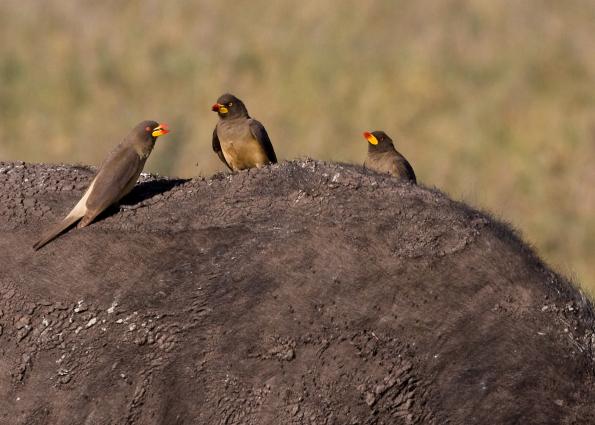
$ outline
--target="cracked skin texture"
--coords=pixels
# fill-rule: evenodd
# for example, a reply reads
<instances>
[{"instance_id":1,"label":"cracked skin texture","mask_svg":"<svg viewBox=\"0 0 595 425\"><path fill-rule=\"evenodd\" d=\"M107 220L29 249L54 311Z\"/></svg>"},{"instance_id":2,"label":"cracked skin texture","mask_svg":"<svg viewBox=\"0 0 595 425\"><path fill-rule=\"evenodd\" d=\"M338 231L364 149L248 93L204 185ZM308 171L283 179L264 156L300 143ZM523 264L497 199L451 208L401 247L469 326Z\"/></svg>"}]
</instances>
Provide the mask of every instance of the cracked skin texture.
<instances>
[{"instance_id":1,"label":"cracked skin texture","mask_svg":"<svg viewBox=\"0 0 595 425\"><path fill-rule=\"evenodd\" d=\"M355 166L303 160L204 179L178 180L145 175L130 195L87 228L71 230L35 254L30 247L42 230L63 217L80 197L94 172L89 168L0 162L0 424L571 424L595 424L593 308L569 282L546 267L507 226L435 190L404 184Z\"/></svg>"}]
</instances>

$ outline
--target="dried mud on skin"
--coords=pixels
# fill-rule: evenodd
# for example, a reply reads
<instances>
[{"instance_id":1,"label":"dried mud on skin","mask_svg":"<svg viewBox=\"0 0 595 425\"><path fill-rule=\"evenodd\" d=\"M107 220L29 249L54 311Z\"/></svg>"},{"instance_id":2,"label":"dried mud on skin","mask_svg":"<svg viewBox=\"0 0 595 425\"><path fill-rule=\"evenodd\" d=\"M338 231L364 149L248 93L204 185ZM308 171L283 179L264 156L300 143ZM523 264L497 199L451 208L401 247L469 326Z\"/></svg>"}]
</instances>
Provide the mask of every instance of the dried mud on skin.
<instances>
[{"instance_id":1,"label":"dried mud on skin","mask_svg":"<svg viewBox=\"0 0 595 425\"><path fill-rule=\"evenodd\" d=\"M143 175L141 184L118 206L87 228L71 230L38 252L30 248L43 230L64 216L80 197L93 174L92 168L0 162L0 424L590 424L595 423L593 308L568 281L549 270L507 226L434 190L403 184L354 166L304 160L205 179L179 180Z\"/></svg>"}]
</instances>

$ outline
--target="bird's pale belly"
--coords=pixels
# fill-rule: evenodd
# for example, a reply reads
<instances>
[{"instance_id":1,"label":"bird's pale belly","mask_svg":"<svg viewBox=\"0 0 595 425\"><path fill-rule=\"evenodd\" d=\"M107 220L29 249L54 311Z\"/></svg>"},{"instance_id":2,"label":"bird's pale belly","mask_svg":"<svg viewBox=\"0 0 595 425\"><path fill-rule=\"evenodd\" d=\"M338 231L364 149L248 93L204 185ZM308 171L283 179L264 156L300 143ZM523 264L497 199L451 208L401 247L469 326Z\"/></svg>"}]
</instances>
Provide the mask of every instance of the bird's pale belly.
<instances>
[{"instance_id":1,"label":"bird's pale belly","mask_svg":"<svg viewBox=\"0 0 595 425\"><path fill-rule=\"evenodd\" d=\"M233 170L240 170L257 167L261 167L269 163L269 161L264 151L259 143L255 140L251 140L249 141L240 141L242 142L230 141L222 142L221 146L223 154L227 162Z\"/></svg>"}]
</instances>

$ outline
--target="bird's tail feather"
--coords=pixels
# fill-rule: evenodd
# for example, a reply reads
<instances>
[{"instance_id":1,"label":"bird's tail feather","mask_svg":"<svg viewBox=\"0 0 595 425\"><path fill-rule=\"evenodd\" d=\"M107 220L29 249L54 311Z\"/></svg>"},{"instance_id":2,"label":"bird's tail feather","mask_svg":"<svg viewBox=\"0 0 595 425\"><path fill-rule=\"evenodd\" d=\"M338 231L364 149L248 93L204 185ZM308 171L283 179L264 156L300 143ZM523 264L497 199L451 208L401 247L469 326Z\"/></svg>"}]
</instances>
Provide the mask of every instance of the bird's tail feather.
<instances>
[{"instance_id":1,"label":"bird's tail feather","mask_svg":"<svg viewBox=\"0 0 595 425\"><path fill-rule=\"evenodd\" d=\"M33 245L33 249L37 251L42 247L57 237L81 219L83 215L74 214L74 210L65 218L50 229Z\"/></svg>"},{"instance_id":2,"label":"bird's tail feather","mask_svg":"<svg viewBox=\"0 0 595 425\"><path fill-rule=\"evenodd\" d=\"M84 217L87 212L86 202L93 189L96 180L94 179L85 193L75 206L65 218L45 233L40 240L33 245L33 249L37 251L42 247L54 239L82 218Z\"/></svg>"}]
</instances>

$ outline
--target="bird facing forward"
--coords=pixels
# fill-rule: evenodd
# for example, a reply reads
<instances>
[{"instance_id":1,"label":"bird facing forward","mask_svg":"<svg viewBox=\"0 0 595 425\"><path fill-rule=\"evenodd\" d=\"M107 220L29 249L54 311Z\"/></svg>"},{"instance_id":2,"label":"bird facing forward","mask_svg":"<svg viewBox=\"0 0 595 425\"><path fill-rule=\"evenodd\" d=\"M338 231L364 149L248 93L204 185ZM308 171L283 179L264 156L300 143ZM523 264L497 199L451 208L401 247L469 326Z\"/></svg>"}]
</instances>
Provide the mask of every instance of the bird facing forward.
<instances>
[{"instance_id":1,"label":"bird facing forward","mask_svg":"<svg viewBox=\"0 0 595 425\"><path fill-rule=\"evenodd\" d=\"M232 94L223 94L212 107L212 111L218 112L219 120L213 132L212 145L214 151L225 165L232 171L237 171L255 167L259 168L268 164L278 162L272 144L264 126L258 121L250 117L246 107L243 102Z\"/></svg>"},{"instance_id":2,"label":"bird facing forward","mask_svg":"<svg viewBox=\"0 0 595 425\"><path fill-rule=\"evenodd\" d=\"M370 169L379 173L387 173L404 181L409 181L416 184L416 177L413 169L409 162L395 148L392 139L383 131L376 131L372 132L364 132L364 136L368 143L368 152L367 157L364 163L365 167Z\"/></svg>"},{"instance_id":3,"label":"bird facing forward","mask_svg":"<svg viewBox=\"0 0 595 425\"><path fill-rule=\"evenodd\" d=\"M167 124L160 124L154 121L143 121L134 127L130 133L109 153L81 199L64 219L46 232L33 247L36 251L57 237L75 223L79 222L77 227L81 228L87 226L100 214L111 205L116 203L132 190L135 185L147 159L153 148L157 138L169 132Z\"/></svg>"}]
</instances>

